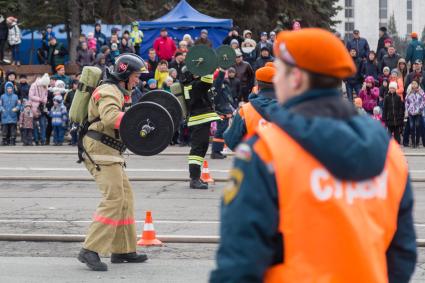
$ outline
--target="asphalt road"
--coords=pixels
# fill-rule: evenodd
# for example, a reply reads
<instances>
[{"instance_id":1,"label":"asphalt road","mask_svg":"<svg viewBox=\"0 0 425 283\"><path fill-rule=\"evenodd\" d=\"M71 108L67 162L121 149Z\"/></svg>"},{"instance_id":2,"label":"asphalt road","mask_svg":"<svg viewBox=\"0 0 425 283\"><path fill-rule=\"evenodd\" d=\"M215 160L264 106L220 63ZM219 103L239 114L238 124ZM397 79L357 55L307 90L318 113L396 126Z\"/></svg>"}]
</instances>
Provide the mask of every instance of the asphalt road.
<instances>
[{"instance_id":1,"label":"asphalt road","mask_svg":"<svg viewBox=\"0 0 425 283\"><path fill-rule=\"evenodd\" d=\"M76 157L72 153L75 149L68 147L0 147L0 176L22 176L22 180L0 181L0 233L47 234L85 234L92 215L101 195L93 182L64 182L50 181L48 177L73 176L78 177L89 176L82 165L75 163ZM148 253L150 259L147 263L135 265L110 265L110 272L100 274L87 271L75 258L82 243L8 242L1 242L0 257L0 282L179 282L206 282L210 271L214 266L215 244L167 244L163 247L145 248L139 250ZM136 204L137 231L141 232L146 210L152 210L157 234L166 235L211 236L218 235L220 198L224 184L219 182L206 191L195 191L188 189L187 182L158 182L133 182ZM148 157L129 156L127 170L130 177L187 177L186 153L188 148L169 148L164 156ZM416 201L415 212L415 223L419 238L425 238L425 183L414 183ZM425 178L425 156L409 156L408 160L412 177ZM231 164L231 157L224 160L209 160L212 177L226 177ZM413 282L425 282L425 248L419 248L420 256ZM49 151L51 154L13 153L4 153L7 151ZM24 176L43 176L45 180L30 182L24 180ZM424 149L409 152L425 154Z\"/></svg>"}]
</instances>

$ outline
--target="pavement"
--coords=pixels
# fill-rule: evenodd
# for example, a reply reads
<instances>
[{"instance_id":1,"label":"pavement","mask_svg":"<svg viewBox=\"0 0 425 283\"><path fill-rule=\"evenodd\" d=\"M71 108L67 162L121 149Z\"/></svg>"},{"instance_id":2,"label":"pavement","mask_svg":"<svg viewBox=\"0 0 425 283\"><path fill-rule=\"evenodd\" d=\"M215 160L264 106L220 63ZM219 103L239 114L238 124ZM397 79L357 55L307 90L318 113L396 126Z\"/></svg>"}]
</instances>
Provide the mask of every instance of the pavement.
<instances>
[{"instance_id":1,"label":"pavement","mask_svg":"<svg viewBox=\"0 0 425 283\"><path fill-rule=\"evenodd\" d=\"M85 234L90 223L90 218L100 198L100 194L93 181L51 181L51 177L71 176L76 177L89 176L82 165L76 163L75 148L67 147L0 147L0 177L21 176L23 180L5 180L0 182L0 234ZM207 281L209 272L214 268L216 244L166 244L162 247L140 248L138 251L148 253L149 261L142 264L109 265L110 271L106 273L97 273L91 272L75 259L82 243L42 242L1 242L0 257L0 282L203 282ZM220 198L224 183L216 183L207 191L189 191L187 182L159 181L150 182L133 182L136 209L137 231L141 233L146 210L152 210L156 232L162 235L207 236L217 236L219 231L219 212ZM158 179L169 177L187 177L186 160L188 148L170 147L164 154L153 157L128 156L127 170L130 177L154 177ZM425 183L415 182L413 185L416 199L415 214L416 229L419 238L425 238ZM407 156L412 177L425 178L425 149L405 151L414 154L419 153L423 156ZM208 160L212 177L225 178L232 163L232 157L222 160ZM425 248L419 248L419 260L412 283L425 282ZM40 176L42 180L31 182L24 180L30 176ZM22 154L16 153L23 150L28 152Z\"/></svg>"}]
</instances>

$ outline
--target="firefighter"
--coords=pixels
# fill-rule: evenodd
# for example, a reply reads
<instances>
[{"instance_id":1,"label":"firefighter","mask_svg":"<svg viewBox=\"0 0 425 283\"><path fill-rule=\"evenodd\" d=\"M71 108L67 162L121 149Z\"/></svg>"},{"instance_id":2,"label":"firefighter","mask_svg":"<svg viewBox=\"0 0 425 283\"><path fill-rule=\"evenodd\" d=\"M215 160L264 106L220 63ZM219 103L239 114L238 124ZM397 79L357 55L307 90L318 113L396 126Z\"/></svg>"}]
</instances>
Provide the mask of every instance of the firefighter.
<instances>
[{"instance_id":1,"label":"firefighter","mask_svg":"<svg viewBox=\"0 0 425 283\"><path fill-rule=\"evenodd\" d=\"M231 126L226 131L224 134L224 139L226 144L231 150L235 150L236 146L242 141L245 136L252 136L254 133L257 126L262 123L268 120L267 115L267 108L277 103L274 92L273 79L275 73L275 69L272 64L267 65L267 66L260 68L256 71L256 76L258 92L256 94L252 93L249 97L249 102L242 105L233 119Z\"/></svg>"},{"instance_id":2,"label":"firefighter","mask_svg":"<svg viewBox=\"0 0 425 283\"><path fill-rule=\"evenodd\" d=\"M200 179L203 162L209 146L210 126L212 121L217 121L221 120L220 118L214 110L212 85L213 83L213 74L200 77L193 77L193 80L186 80L184 88L184 95L187 102L189 117L188 124L191 134L191 149L188 158L190 180L190 189L208 189L208 184L204 182ZM191 76L189 71L184 67L183 71L185 77Z\"/></svg>"},{"instance_id":3,"label":"firefighter","mask_svg":"<svg viewBox=\"0 0 425 283\"><path fill-rule=\"evenodd\" d=\"M238 146L230 183L224 190L221 210L221 238L217 256L217 267L211 274L210 282L367 282L382 283L390 282L407 283L414 272L417 254L413 217L413 195L406 161L400 148L379 123L368 117L358 115L353 106L343 98L338 89L343 79L355 74L356 68L343 44L330 32L316 28L307 28L301 30L280 32L274 44L276 71L273 81L279 105L269 108L270 122L258 127L255 135Z\"/></svg>"},{"instance_id":4,"label":"firefighter","mask_svg":"<svg viewBox=\"0 0 425 283\"><path fill-rule=\"evenodd\" d=\"M145 68L144 60L133 54L124 54L117 58L113 71L105 82L95 89L90 99L88 107L88 119L91 123L82 141L84 146L84 163L87 169L94 178L103 197L98 206L86 237L83 247L78 255L78 259L94 271L104 271L108 269L106 264L100 261L99 254L111 254L111 263L134 262L143 262L147 260L146 254L136 254L136 228L134 214L133 192L128 178L124 170L125 162L122 154L125 148L119 137L119 128L124 112L124 105L129 102L132 88L136 86L139 81L139 76Z\"/></svg>"}]
</instances>

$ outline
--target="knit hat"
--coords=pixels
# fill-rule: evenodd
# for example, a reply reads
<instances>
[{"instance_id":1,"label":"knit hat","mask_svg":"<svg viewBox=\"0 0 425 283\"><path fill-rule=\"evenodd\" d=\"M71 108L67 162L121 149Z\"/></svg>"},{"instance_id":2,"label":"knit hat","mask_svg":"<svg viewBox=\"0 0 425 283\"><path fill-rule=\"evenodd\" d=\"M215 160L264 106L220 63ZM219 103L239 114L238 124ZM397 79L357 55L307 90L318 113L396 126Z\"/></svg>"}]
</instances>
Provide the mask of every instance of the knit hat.
<instances>
[{"instance_id":1,"label":"knit hat","mask_svg":"<svg viewBox=\"0 0 425 283\"><path fill-rule=\"evenodd\" d=\"M390 72L390 68L387 66L383 68L383 72L388 71L386 72Z\"/></svg>"},{"instance_id":2,"label":"knit hat","mask_svg":"<svg viewBox=\"0 0 425 283\"><path fill-rule=\"evenodd\" d=\"M318 28L306 28L295 31L283 31L279 33L274 44L274 54L288 65L293 65L310 72L336 78L343 79L351 76L356 73L356 67L352 59L344 45L335 35L328 31Z\"/></svg>"},{"instance_id":3,"label":"knit hat","mask_svg":"<svg viewBox=\"0 0 425 283\"><path fill-rule=\"evenodd\" d=\"M358 97L354 99L354 104L357 108L361 108L362 106L362 99Z\"/></svg>"},{"instance_id":4,"label":"knit hat","mask_svg":"<svg viewBox=\"0 0 425 283\"><path fill-rule=\"evenodd\" d=\"M398 86L397 82L393 81L389 83L389 89L392 88L397 89L398 87Z\"/></svg>"},{"instance_id":5,"label":"knit hat","mask_svg":"<svg viewBox=\"0 0 425 283\"><path fill-rule=\"evenodd\" d=\"M171 76L171 73L176 72L178 71L174 68L170 68L168 71L168 72Z\"/></svg>"},{"instance_id":6,"label":"knit hat","mask_svg":"<svg viewBox=\"0 0 425 283\"><path fill-rule=\"evenodd\" d=\"M149 85L153 83L157 84L157 80L153 79L150 79L147 81L148 85Z\"/></svg>"},{"instance_id":7,"label":"knit hat","mask_svg":"<svg viewBox=\"0 0 425 283\"><path fill-rule=\"evenodd\" d=\"M252 39L247 39L249 38L245 39L241 46L243 47L241 48L247 47L247 45L251 45L254 49L256 46L256 42Z\"/></svg>"},{"instance_id":8,"label":"knit hat","mask_svg":"<svg viewBox=\"0 0 425 283\"><path fill-rule=\"evenodd\" d=\"M368 83L372 83L372 85L375 81L374 77L373 76L369 76L365 78L365 82Z\"/></svg>"},{"instance_id":9,"label":"knit hat","mask_svg":"<svg viewBox=\"0 0 425 283\"><path fill-rule=\"evenodd\" d=\"M27 107L32 107L32 105L30 101L26 101L24 105L25 109Z\"/></svg>"},{"instance_id":10,"label":"knit hat","mask_svg":"<svg viewBox=\"0 0 425 283\"><path fill-rule=\"evenodd\" d=\"M416 38L417 39L418 38L418 34L416 32L412 32L411 34L411 38Z\"/></svg>"},{"instance_id":11,"label":"knit hat","mask_svg":"<svg viewBox=\"0 0 425 283\"><path fill-rule=\"evenodd\" d=\"M381 113L381 108L379 106L375 106L373 109L373 114L376 115L380 115Z\"/></svg>"},{"instance_id":12,"label":"knit hat","mask_svg":"<svg viewBox=\"0 0 425 283\"><path fill-rule=\"evenodd\" d=\"M235 50L236 56L237 57L239 57L243 55L240 49L239 48Z\"/></svg>"},{"instance_id":13,"label":"knit hat","mask_svg":"<svg viewBox=\"0 0 425 283\"><path fill-rule=\"evenodd\" d=\"M237 44L239 47L239 43L237 39L233 39L232 41L231 39L230 45Z\"/></svg>"},{"instance_id":14,"label":"knit hat","mask_svg":"<svg viewBox=\"0 0 425 283\"><path fill-rule=\"evenodd\" d=\"M55 95L53 99L54 103L55 101L59 103L60 103L64 100L63 99L61 95Z\"/></svg>"},{"instance_id":15,"label":"knit hat","mask_svg":"<svg viewBox=\"0 0 425 283\"><path fill-rule=\"evenodd\" d=\"M203 33L208 35L208 30L206 29L202 29L200 33L202 34Z\"/></svg>"},{"instance_id":16,"label":"knit hat","mask_svg":"<svg viewBox=\"0 0 425 283\"><path fill-rule=\"evenodd\" d=\"M388 38L384 40L384 44L390 43L391 45L392 43L392 39L390 38Z\"/></svg>"},{"instance_id":17,"label":"knit hat","mask_svg":"<svg viewBox=\"0 0 425 283\"><path fill-rule=\"evenodd\" d=\"M38 79L39 84L46 87L50 84L50 78L48 74L46 72L42 77Z\"/></svg>"},{"instance_id":18,"label":"knit hat","mask_svg":"<svg viewBox=\"0 0 425 283\"><path fill-rule=\"evenodd\" d=\"M14 88L14 84L11 82L6 82L5 87L5 92L8 88L12 88L12 92Z\"/></svg>"},{"instance_id":19,"label":"knit hat","mask_svg":"<svg viewBox=\"0 0 425 283\"><path fill-rule=\"evenodd\" d=\"M391 71L391 75L392 75L394 74L398 76L399 75L399 71L396 69L392 69Z\"/></svg>"},{"instance_id":20,"label":"knit hat","mask_svg":"<svg viewBox=\"0 0 425 283\"><path fill-rule=\"evenodd\" d=\"M271 67L262 67L257 70L255 74L257 81L267 83L273 83L273 78L276 72L276 69Z\"/></svg>"},{"instance_id":21,"label":"knit hat","mask_svg":"<svg viewBox=\"0 0 425 283\"><path fill-rule=\"evenodd\" d=\"M230 67L230 69L229 67L227 71L229 72L236 73L236 69L234 67Z\"/></svg>"},{"instance_id":22,"label":"knit hat","mask_svg":"<svg viewBox=\"0 0 425 283\"><path fill-rule=\"evenodd\" d=\"M55 71L59 71L60 69L65 68L65 66L61 64L59 66L58 64L55 68Z\"/></svg>"}]
</instances>

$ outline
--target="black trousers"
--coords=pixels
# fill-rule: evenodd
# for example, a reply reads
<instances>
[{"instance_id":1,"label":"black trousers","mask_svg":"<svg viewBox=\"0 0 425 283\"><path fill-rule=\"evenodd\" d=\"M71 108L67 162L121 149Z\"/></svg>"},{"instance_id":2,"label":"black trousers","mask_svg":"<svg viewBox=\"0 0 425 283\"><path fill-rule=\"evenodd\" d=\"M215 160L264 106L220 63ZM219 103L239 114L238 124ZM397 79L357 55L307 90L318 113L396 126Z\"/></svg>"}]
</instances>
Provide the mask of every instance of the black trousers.
<instances>
[{"instance_id":1,"label":"black trousers","mask_svg":"<svg viewBox=\"0 0 425 283\"><path fill-rule=\"evenodd\" d=\"M210 128L210 122L190 127L191 135L191 148L188 159L189 167L190 179L199 179L201 175L201 169L203 162L205 156L207 152L209 144Z\"/></svg>"},{"instance_id":2,"label":"black trousers","mask_svg":"<svg viewBox=\"0 0 425 283\"><path fill-rule=\"evenodd\" d=\"M16 138L16 133L17 125L15 124L4 124L2 125L2 129L3 141L9 143L10 143L11 140L15 140Z\"/></svg>"},{"instance_id":3,"label":"black trousers","mask_svg":"<svg viewBox=\"0 0 425 283\"><path fill-rule=\"evenodd\" d=\"M388 131L391 137L394 133L394 139L400 144L401 141L400 138L401 127L399 126L388 126Z\"/></svg>"},{"instance_id":4,"label":"black trousers","mask_svg":"<svg viewBox=\"0 0 425 283\"><path fill-rule=\"evenodd\" d=\"M33 129L27 128L22 128L21 131L21 136L23 144L24 145L30 145L32 144L33 136Z\"/></svg>"},{"instance_id":5,"label":"black trousers","mask_svg":"<svg viewBox=\"0 0 425 283\"><path fill-rule=\"evenodd\" d=\"M5 45L7 40L0 40L0 61L3 61L4 59L4 53Z\"/></svg>"}]
</instances>

